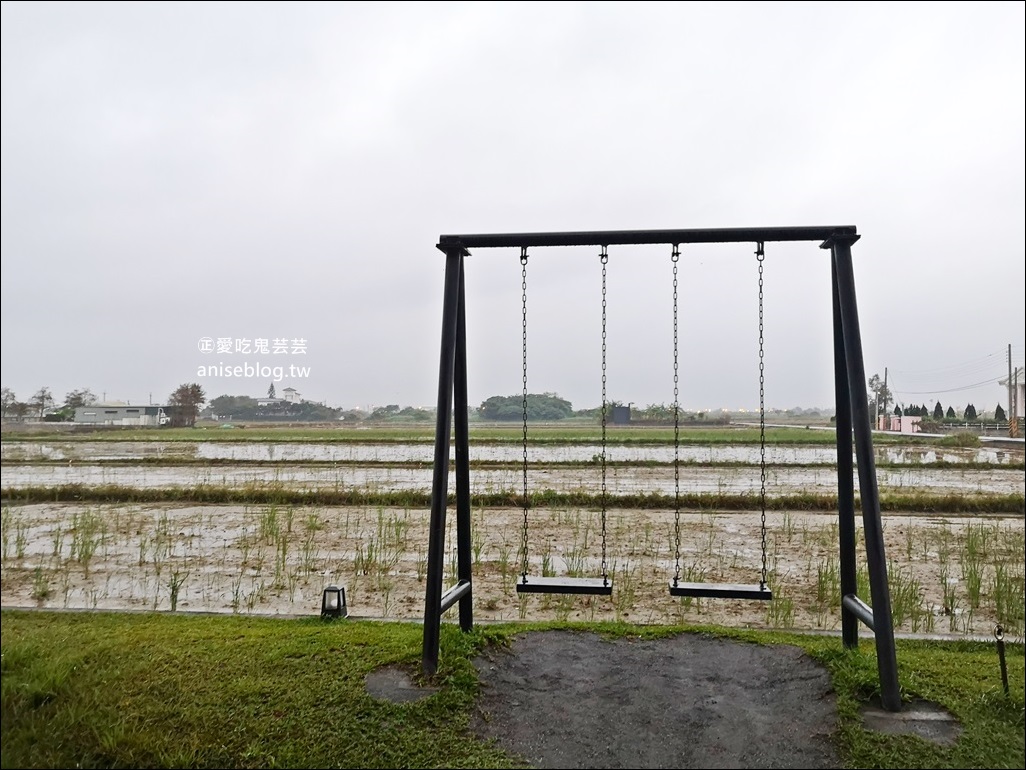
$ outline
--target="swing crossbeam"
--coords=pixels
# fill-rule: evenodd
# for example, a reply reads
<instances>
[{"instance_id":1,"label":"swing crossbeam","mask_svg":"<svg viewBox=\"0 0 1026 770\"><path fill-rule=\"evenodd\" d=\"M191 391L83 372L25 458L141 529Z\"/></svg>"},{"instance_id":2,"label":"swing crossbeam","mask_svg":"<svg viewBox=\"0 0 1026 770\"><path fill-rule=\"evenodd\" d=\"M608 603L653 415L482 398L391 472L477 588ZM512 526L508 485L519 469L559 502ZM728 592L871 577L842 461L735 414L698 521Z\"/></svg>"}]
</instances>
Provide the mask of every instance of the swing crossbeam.
<instances>
[{"instance_id":1,"label":"swing crossbeam","mask_svg":"<svg viewBox=\"0 0 1026 770\"><path fill-rule=\"evenodd\" d=\"M585 595L600 595L609 596L612 592L612 580L604 578L546 577L526 576L522 575L516 585L516 592L521 593L539 593Z\"/></svg>"},{"instance_id":2,"label":"swing crossbeam","mask_svg":"<svg viewBox=\"0 0 1026 770\"><path fill-rule=\"evenodd\" d=\"M768 585L754 584L733 584L698 582L681 582L669 581L669 591L671 596L705 598L745 599L772 600L772 592Z\"/></svg>"}]
</instances>

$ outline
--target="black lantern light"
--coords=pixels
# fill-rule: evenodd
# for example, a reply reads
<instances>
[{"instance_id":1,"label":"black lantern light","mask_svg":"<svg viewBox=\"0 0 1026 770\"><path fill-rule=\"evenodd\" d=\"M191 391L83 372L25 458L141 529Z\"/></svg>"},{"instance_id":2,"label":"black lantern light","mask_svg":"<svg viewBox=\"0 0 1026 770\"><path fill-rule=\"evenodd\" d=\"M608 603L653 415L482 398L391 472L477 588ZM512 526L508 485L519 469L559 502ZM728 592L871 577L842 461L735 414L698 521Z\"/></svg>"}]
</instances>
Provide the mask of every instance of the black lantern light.
<instances>
[{"instance_id":1,"label":"black lantern light","mask_svg":"<svg viewBox=\"0 0 1026 770\"><path fill-rule=\"evenodd\" d=\"M327 619L343 618L348 616L346 601L345 589L334 585L329 585L323 591L322 596L321 617Z\"/></svg>"}]
</instances>

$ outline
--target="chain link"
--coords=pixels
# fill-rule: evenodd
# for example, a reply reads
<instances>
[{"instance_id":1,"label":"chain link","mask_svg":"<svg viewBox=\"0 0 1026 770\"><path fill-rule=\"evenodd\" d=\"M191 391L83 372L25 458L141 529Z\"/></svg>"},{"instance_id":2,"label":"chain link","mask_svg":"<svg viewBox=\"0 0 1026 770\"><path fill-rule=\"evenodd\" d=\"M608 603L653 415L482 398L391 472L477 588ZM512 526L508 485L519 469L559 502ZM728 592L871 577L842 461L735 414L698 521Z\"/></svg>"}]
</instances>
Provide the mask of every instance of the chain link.
<instances>
[{"instance_id":1,"label":"chain link","mask_svg":"<svg viewBox=\"0 0 1026 770\"><path fill-rule=\"evenodd\" d=\"M527 248L522 246L520 260L522 268L522 388L523 466L523 521L521 551L521 571L523 582L527 583L528 563L528 462L528 428L527 424L528 416L527 406L528 388L527 341L527 265L528 261Z\"/></svg>"},{"instance_id":2,"label":"chain link","mask_svg":"<svg viewBox=\"0 0 1026 770\"><path fill-rule=\"evenodd\" d=\"M764 322L764 244L760 241L757 246L758 278L759 384L760 416L760 485L762 570L760 586L764 591L767 587L768 576L767 567L766 499L766 452L765 429Z\"/></svg>"},{"instance_id":3,"label":"chain link","mask_svg":"<svg viewBox=\"0 0 1026 770\"><path fill-rule=\"evenodd\" d=\"M602 551L601 560L601 571L604 585L608 584L606 521L607 515L606 449L607 445L607 298L607 266L608 260L607 247L603 246L600 255L600 261L602 266L601 307L601 386L602 392L601 421L601 544Z\"/></svg>"},{"instance_id":4,"label":"chain link","mask_svg":"<svg viewBox=\"0 0 1026 770\"><path fill-rule=\"evenodd\" d=\"M674 534L675 550L674 554L675 564L673 583L674 587L678 585L681 571L680 554L681 537L680 532L680 475L679 452L680 445L679 404L679 370L678 337L678 264L680 253L678 244L674 244L671 258L673 278L673 391L674 399L673 403L674 413L674 499L675 503Z\"/></svg>"}]
</instances>

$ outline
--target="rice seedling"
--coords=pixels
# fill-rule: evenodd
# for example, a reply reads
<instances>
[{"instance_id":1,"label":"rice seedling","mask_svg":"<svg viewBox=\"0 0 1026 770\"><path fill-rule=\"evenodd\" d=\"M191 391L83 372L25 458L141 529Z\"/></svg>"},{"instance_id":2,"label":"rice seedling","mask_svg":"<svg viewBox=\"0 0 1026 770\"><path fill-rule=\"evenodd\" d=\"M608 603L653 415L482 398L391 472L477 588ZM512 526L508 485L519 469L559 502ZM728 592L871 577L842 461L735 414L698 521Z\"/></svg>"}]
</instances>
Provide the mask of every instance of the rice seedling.
<instances>
[{"instance_id":1,"label":"rice seedling","mask_svg":"<svg viewBox=\"0 0 1026 770\"><path fill-rule=\"evenodd\" d=\"M820 607L835 607L840 605L841 597L840 579L838 562L832 557L828 557L825 563L820 563L817 567L816 590L816 604Z\"/></svg>"},{"instance_id":2,"label":"rice seedling","mask_svg":"<svg viewBox=\"0 0 1026 770\"><path fill-rule=\"evenodd\" d=\"M695 562L687 562L681 565L680 577L680 581L685 583L694 582L706 582L707 570L701 567ZM678 608L678 615L682 616L693 608L700 612L702 607L702 598L688 596L686 597L679 597Z\"/></svg>"},{"instance_id":3,"label":"rice seedling","mask_svg":"<svg viewBox=\"0 0 1026 770\"><path fill-rule=\"evenodd\" d=\"M546 542L544 549L541 555L541 559L542 577L552 577L556 575L556 572L553 563L552 550L552 546L550 542Z\"/></svg>"},{"instance_id":4,"label":"rice seedling","mask_svg":"<svg viewBox=\"0 0 1026 770\"><path fill-rule=\"evenodd\" d=\"M638 566L627 561L618 568L614 562L612 573L615 575L616 589L613 593L613 603L617 620L626 618L635 605L637 596Z\"/></svg>"},{"instance_id":5,"label":"rice seedling","mask_svg":"<svg viewBox=\"0 0 1026 770\"><path fill-rule=\"evenodd\" d=\"M783 628L788 629L794 627L795 617L795 609L793 599L780 595L779 587L773 587L773 597L768 603L766 613L766 624L773 628Z\"/></svg>"},{"instance_id":6,"label":"rice seedling","mask_svg":"<svg viewBox=\"0 0 1026 770\"><path fill-rule=\"evenodd\" d=\"M963 560L961 565L962 573L962 577L965 583L967 597L970 608L974 610L980 607L981 593L983 582L983 567L979 560L974 558L972 559Z\"/></svg>"},{"instance_id":7,"label":"rice seedling","mask_svg":"<svg viewBox=\"0 0 1026 770\"><path fill-rule=\"evenodd\" d=\"M269 545L274 543L280 539L281 533L281 523L278 516L278 506L272 504L263 510L258 516L258 539Z\"/></svg>"},{"instance_id":8,"label":"rice seedling","mask_svg":"<svg viewBox=\"0 0 1026 770\"><path fill-rule=\"evenodd\" d=\"M447 561L447 576L450 583L453 584L458 580L459 573L458 566L458 551L454 546L449 553L449 557Z\"/></svg>"},{"instance_id":9,"label":"rice seedling","mask_svg":"<svg viewBox=\"0 0 1026 770\"><path fill-rule=\"evenodd\" d=\"M920 616L923 606L922 587L918 579L914 577L909 569L900 566L892 562L888 571L892 616L892 621L896 628L903 625L907 619Z\"/></svg>"},{"instance_id":10,"label":"rice seedling","mask_svg":"<svg viewBox=\"0 0 1026 770\"><path fill-rule=\"evenodd\" d=\"M418 550L415 561L416 567L415 566L417 582L420 583L425 580L427 569L427 549L425 547Z\"/></svg>"},{"instance_id":11,"label":"rice seedling","mask_svg":"<svg viewBox=\"0 0 1026 770\"><path fill-rule=\"evenodd\" d=\"M300 574L298 570L291 570L288 574L288 583L287 581L288 594L290 603L294 603L298 586L300 581Z\"/></svg>"},{"instance_id":12,"label":"rice seedling","mask_svg":"<svg viewBox=\"0 0 1026 770\"><path fill-rule=\"evenodd\" d=\"M989 554L989 546L991 538L991 529L982 522L976 525L971 522L965 528L961 551L962 560L979 561L986 560Z\"/></svg>"},{"instance_id":13,"label":"rice seedling","mask_svg":"<svg viewBox=\"0 0 1026 770\"><path fill-rule=\"evenodd\" d=\"M288 538L285 536L280 536L275 547L274 577L272 585L277 588L283 588L285 584L285 579L288 563Z\"/></svg>"},{"instance_id":14,"label":"rice seedling","mask_svg":"<svg viewBox=\"0 0 1026 770\"><path fill-rule=\"evenodd\" d=\"M394 582L390 579L384 579L379 582L379 589L382 593L382 617L389 617L393 608L391 603L392 591L394 587Z\"/></svg>"},{"instance_id":15,"label":"rice seedling","mask_svg":"<svg viewBox=\"0 0 1026 770\"><path fill-rule=\"evenodd\" d=\"M856 595L864 600L869 599L871 594L868 567L864 564L856 564Z\"/></svg>"},{"instance_id":16,"label":"rice seedling","mask_svg":"<svg viewBox=\"0 0 1026 770\"><path fill-rule=\"evenodd\" d=\"M998 563L995 567L993 581L990 587L990 593L993 598L996 617L999 624L1012 634L1022 635L1026 624L1026 574L1023 564L1013 565Z\"/></svg>"},{"instance_id":17,"label":"rice seedling","mask_svg":"<svg viewBox=\"0 0 1026 770\"><path fill-rule=\"evenodd\" d=\"M167 585L169 593L170 610L173 612L177 610L179 595L181 589L185 582L188 578L190 573L175 567L170 574Z\"/></svg>"},{"instance_id":18,"label":"rice seedling","mask_svg":"<svg viewBox=\"0 0 1026 770\"><path fill-rule=\"evenodd\" d=\"M50 597L52 592L46 572L42 566L39 565L34 568L33 575L32 592L31 597L40 604Z\"/></svg>"},{"instance_id":19,"label":"rice seedling","mask_svg":"<svg viewBox=\"0 0 1026 770\"><path fill-rule=\"evenodd\" d=\"M555 615L557 620L564 622L568 621L571 612L575 605L575 597L571 595L561 595L557 600L555 606Z\"/></svg>"},{"instance_id":20,"label":"rice seedling","mask_svg":"<svg viewBox=\"0 0 1026 770\"><path fill-rule=\"evenodd\" d=\"M72 587L72 576L70 570L64 568L59 574L61 595L63 599L63 605L66 609L70 603L70 598Z\"/></svg>"},{"instance_id":21,"label":"rice seedling","mask_svg":"<svg viewBox=\"0 0 1026 770\"><path fill-rule=\"evenodd\" d=\"M791 543L795 535L796 527L794 520L790 511L785 511L783 516L782 527L783 533L785 538L788 543Z\"/></svg>"},{"instance_id":22,"label":"rice seedling","mask_svg":"<svg viewBox=\"0 0 1026 770\"><path fill-rule=\"evenodd\" d=\"M244 575L244 569L240 569L239 573L232 578L231 585L231 607L234 614L239 612L242 595L241 586Z\"/></svg>"},{"instance_id":23,"label":"rice seedling","mask_svg":"<svg viewBox=\"0 0 1026 770\"><path fill-rule=\"evenodd\" d=\"M71 560L79 562L83 568L85 574L89 575L89 565L98 547L105 537L105 527L100 517L90 508L80 514L76 511L73 515L72 524L72 537L69 556Z\"/></svg>"},{"instance_id":24,"label":"rice seedling","mask_svg":"<svg viewBox=\"0 0 1026 770\"><path fill-rule=\"evenodd\" d=\"M51 539L52 549L51 554L55 559L59 560L62 556L64 544L64 532L59 522L51 533Z\"/></svg>"},{"instance_id":25,"label":"rice seedling","mask_svg":"<svg viewBox=\"0 0 1026 770\"><path fill-rule=\"evenodd\" d=\"M24 522L19 519L16 523L15 528L15 551L16 559L21 561L25 556L28 538L27 535L27 527Z\"/></svg>"},{"instance_id":26,"label":"rice seedling","mask_svg":"<svg viewBox=\"0 0 1026 770\"><path fill-rule=\"evenodd\" d=\"M10 537L12 517L10 506L4 505L0 514L0 541L2 541L2 551L0 553L3 563L7 563L10 553Z\"/></svg>"},{"instance_id":27,"label":"rice seedling","mask_svg":"<svg viewBox=\"0 0 1026 770\"><path fill-rule=\"evenodd\" d=\"M314 536L316 530L308 530L306 535L300 548L300 563L303 574L310 575L315 571L318 553Z\"/></svg>"},{"instance_id":28,"label":"rice seedling","mask_svg":"<svg viewBox=\"0 0 1026 770\"><path fill-rule=\"evenodd\" d=\"M478 523L472 527L471 534L472 564L476 567L480 566L485 543L484 521L479 518Z\"/></svg>"}]
</instances>

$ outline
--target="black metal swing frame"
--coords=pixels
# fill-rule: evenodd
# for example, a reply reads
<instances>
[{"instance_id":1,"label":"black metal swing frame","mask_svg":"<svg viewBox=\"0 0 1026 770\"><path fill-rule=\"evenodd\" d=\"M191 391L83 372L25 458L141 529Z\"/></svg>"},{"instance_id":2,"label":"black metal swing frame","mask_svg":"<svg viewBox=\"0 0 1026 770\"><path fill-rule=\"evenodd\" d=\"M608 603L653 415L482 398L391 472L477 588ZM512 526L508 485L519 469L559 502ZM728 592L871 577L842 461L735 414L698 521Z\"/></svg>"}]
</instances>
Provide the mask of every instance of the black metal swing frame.
<instances>
[{"instance_id":1,"label":"black metal swing frame","mask_svg":"<svg viewBox=\"0 0 1026 770\"><path fill-rule=\"evenodd\" d=\"M433 677L438 667L441 615L458 603L460 629L469 632L473 628L472 559L464 261L471 249L576 246L603 246L644 244L750 243L816 241L831 254L832 289L842 637L845 647L858 647L858 622L864 623L874 632L882 705L889 711L900 711L901 705L885 553L851 251L851 246L860 238L854 226L691 229L456 235L441 235L437 247L446 257L426 584L422 663L424 674ZM448 502L450 431L455 445L455 507L457 548L457 583L443 591L446 517ZM856 540L853 447L857 464L872 606L867 605L856 593Z\"/></svg>"}]
</instances>

